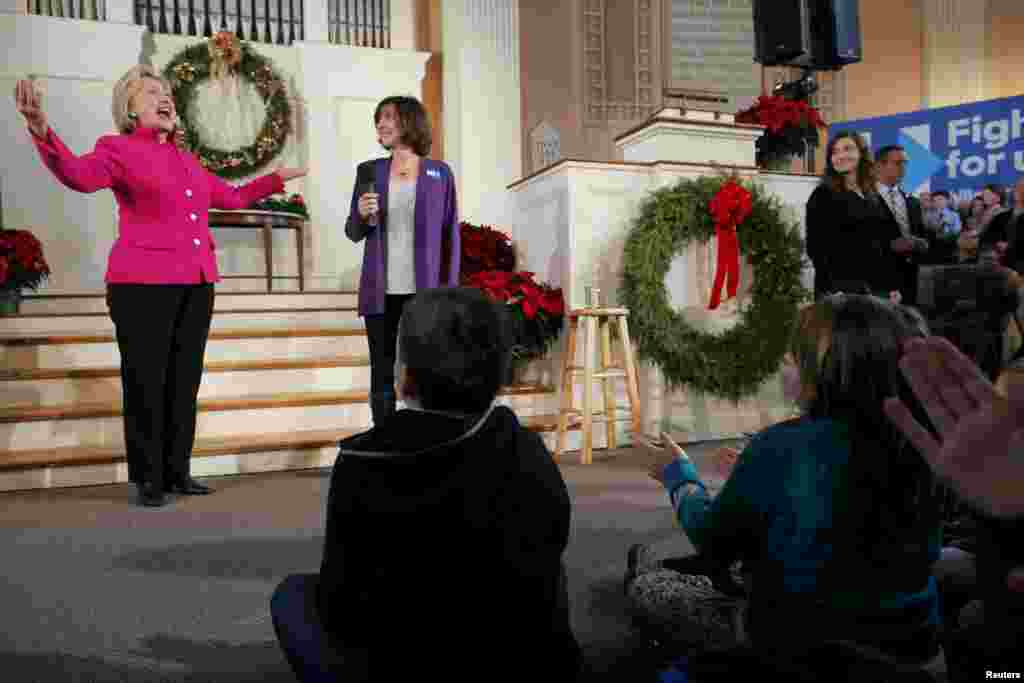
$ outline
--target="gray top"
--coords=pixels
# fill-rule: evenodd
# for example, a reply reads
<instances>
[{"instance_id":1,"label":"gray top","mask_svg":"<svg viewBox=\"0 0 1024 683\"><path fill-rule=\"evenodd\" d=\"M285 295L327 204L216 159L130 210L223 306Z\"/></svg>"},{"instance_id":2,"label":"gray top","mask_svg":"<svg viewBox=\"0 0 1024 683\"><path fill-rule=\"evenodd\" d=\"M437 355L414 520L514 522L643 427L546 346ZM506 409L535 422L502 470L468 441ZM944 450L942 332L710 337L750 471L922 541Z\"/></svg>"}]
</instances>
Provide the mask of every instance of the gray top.
<instances>
[{"instance_id":1,"label":"gray top","mask_svg":"<svg viewBox=\"0 0 1024 683\"><path fill-rule=\"evenodd\" d=\"M416 180L404 181L392 179L388 190L388 209L386 230L387 236L387 294L411 294L416 292L416 285L414 255L414 227L416 188Z\"/></svg>"}]
</instances>

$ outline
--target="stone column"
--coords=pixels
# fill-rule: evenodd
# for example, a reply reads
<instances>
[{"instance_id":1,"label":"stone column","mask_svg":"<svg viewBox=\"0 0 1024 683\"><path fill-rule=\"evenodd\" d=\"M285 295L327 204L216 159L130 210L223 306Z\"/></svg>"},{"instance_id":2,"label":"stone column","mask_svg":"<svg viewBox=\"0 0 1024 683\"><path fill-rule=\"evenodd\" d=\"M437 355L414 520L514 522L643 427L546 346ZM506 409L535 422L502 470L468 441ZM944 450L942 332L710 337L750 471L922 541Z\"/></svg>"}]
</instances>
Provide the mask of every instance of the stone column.
<instances>
[{"instance_id":1,"label":"stone column","mask_svg":"<svg viewBox=\"0 0 1024 683\"><path fill-rule=\"evenodd\" d=\"M925 88L923 107L930 108L956 105L990 98L987 63L989 34L989 0L922 0L924 46L923 55Z\"/></svg>"},{"instance_id":2,"label":"stone column","mask_svg":"<svg viewBox=\"0 0 1024 683\"><path fill-rule=\"evenodd\" d=\"M514 0L445 0L442 6L443 100L444 116L445 158L455 173L459 184L460 217L475 223L507 224L509 207L507 186L521 177L521 97L519 71L518 3Z\"/></svg>"},{"instance_id":3,"label":"stone column","mask_svg":"<svg viewBox=\"0 0 1024 683\"><path fill-rule=\"evenodd\" d=\"M312 274L307 280L307 287L356 289L358 283L363 247L348 240L343 229L348 214L357 163L387 154L378 146L373 129L373 114L376 104L385 97L398 94L421 96L421 87L428 53L401 50L371 49L328 44L305 43L297 46L299 67L298 90L304 94L304 107L308 136L305 144L310 174L303 186L313 219L311 240Z\"/></svg>"}]
</instances>

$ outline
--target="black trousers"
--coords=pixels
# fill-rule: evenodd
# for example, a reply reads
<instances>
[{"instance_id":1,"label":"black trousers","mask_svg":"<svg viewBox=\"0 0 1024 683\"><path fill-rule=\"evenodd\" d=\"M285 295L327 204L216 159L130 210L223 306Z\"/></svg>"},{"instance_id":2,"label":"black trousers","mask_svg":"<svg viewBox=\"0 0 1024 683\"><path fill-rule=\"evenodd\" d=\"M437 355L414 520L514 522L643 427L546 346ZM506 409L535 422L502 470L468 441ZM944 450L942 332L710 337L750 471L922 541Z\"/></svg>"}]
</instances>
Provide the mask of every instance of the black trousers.
<instances>
[{"instance_id":1,"label":"black trousers","mask_svg":"<svg viewBox=\"0 0 1024 683\"><path fill-rule=\"evenodd\" d=\"M151 483L159 489L188 477L196 425L197 396L202 376L204 355L213 311L214 289L212 284L172 285L110 284L107 291L107 301L116 330L116 337L121 357L124 427L130 481L138 484Z\"/></svg>"},{"instance_id":2,"label":"black trousers","mask_svg":"<svg viewBox=\"0 0 1024 683\"><path fill-rule=\"evenodd\" d=\"M370 403L374 424L378 424L394 412L396 403L395 376L396 346L400 319L406 303L413 298L414 294L394 295L386 295L385 311L381 314L364 316L369 348L371 367L371 390Z\"/></svg>"}]
</instances>

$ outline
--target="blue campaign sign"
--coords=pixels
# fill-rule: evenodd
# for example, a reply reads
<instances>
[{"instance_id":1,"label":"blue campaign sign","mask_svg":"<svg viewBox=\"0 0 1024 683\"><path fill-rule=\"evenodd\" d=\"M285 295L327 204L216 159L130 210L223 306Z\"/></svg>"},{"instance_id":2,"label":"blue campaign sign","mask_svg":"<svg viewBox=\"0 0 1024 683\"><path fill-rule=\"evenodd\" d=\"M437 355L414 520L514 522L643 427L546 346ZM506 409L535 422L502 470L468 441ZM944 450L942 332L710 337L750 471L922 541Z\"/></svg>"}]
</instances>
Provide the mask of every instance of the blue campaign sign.
<instances>
[{"instance_id":1,"label":"blue campaign sign","mask_svg":"<svg viewBox=\"0 0 1024 683\"><path fill-rule=\"evenodd\" d=\"M889 116L834 123L829 128L830 138L839 131L848 130L864 135L873 154L886 145L899 144L906 149L909 160L904 189L910 192L946 190L960 199L968 199L978 193L986 184L995 183L1010 187L1024 171L1024 95L964 105L917 111Z\"/></svg>"}]
</instances>

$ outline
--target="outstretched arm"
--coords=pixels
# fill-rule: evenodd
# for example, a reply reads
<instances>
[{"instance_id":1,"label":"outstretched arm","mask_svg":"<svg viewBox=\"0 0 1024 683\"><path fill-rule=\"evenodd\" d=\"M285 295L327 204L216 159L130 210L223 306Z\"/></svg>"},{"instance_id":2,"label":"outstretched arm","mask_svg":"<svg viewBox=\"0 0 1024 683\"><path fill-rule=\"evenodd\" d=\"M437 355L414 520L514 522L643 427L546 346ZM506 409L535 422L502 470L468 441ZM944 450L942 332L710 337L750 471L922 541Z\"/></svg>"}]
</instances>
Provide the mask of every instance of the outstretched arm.
<instances>
[{"instance_id":1,"label":"outstretched arm","mask_svg":"<svg viewBox=\"0 0 1024 683\"><path fill-rule=\"evenodd\" d=\"M212 208L230 210L245 209L266 196L284 191L284 183L291 179L305 176L307 172L303 169L282 169L263 176L238 187L233 187L222 179L209 171L205 172L210 190Z\"/></svg>"}]
</instances>

